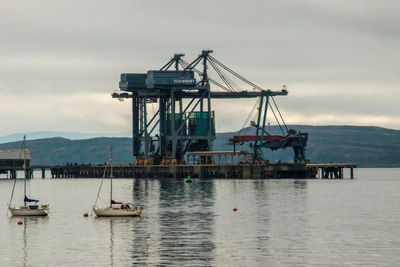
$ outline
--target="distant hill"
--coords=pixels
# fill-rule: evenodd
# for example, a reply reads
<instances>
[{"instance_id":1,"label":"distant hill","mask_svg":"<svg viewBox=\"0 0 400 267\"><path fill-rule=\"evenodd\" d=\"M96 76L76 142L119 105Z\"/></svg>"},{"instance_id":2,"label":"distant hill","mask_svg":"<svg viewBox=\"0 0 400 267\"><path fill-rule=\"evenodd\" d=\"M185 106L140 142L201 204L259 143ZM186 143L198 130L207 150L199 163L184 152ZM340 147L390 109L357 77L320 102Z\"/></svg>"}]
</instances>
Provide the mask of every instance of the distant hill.
<instances>
[{"instance_id":1,"label":"distant hill","mask_svg":"<svg viewBox=\"0 0 400 267\"><path fill-rule=\"evenodd\" d=\"M352 126L316 126L292 125L287 127L309 133L309 140L306 155L313 162L350 162L355 163L362 167L400 167L400 131L376 127ZM27 141L27 145L32 154L32 165L51 165L64 164L68 162L100 164L108 160L109 147L114 146L114 162L123 163L129 163L133 162L131 138L123 137L115 137L111 138L103 137L80 140L72 140L64 138L57 137L51 138L32 140ZM243 135L254 134L254 128L245 128L238 132L217 134L217 139L214 144L214 150L232 150L232 146L228 144L228 138L233 135ZM272 162L279 161L292 161L293 154L291 149L273 151L265 150L264 157ZM0 150L16 148L21 148L21 141L0 144ZM278 126L269 126L268 131L272 134L279 134L280 130ZM241 146L237 146L237 150L250 150L248 143Z\"/></svg>"},{"instance_id":2,"label":"distant hill","mask_svg":"<svg viewBox=\"0 0 400 267\"><path fill-rule=\"evenodd\" d=\"M129 137L130 133L107 134L91 133L68 132L54 131L39 131L35 132L31 132L27 133L27 140L33 140L46 138L59 137L74 140L86 139L100 137ZM24 133L17 133L13 134L0 136L0 144L19 141L23 139Z\"/></svg>"},{"instance_id":3,"label":"distant hill","mask_svg":"<svg viewBox=\"0 0 400 267\"><path fill-rule=\"evenodd\" d=\"M113 159L115 163L128 163L133 162L132 149L132 142L131 138L108 138L104 137L80 140L70 140L65 138L55 137L53 138L30 140L27 141L27 146L31 151L31 165L63 165L67 163L76 163L80 164L85 163L99 164L108 161L109 157L109 149L112 145L114 152ZM22 146L22 141L3 144L0 144L0 150L19 148Z\"/></svg>"}]
</instances>

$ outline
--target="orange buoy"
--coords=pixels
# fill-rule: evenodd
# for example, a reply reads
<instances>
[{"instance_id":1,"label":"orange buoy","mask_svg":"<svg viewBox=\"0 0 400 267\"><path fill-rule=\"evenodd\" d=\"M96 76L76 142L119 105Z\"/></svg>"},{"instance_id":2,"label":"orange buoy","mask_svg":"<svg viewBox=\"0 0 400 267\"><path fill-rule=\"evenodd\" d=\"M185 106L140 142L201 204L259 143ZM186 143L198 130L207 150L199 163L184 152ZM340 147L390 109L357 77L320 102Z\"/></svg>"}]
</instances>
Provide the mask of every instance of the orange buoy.
<instances>
[{"instance_id":1,"label":"orange buoy","mask_svg":"<svg viewBox=\"0 0 400 267\"><path fill-rule=\"evenodd\" d=\"M237 210L237 208L233 208L233 211L236 212Z\"/></svg>"},{"instance_id":2,"label":"orange buoy","mask_svg":"<svg viewBox=\"0 0 400 267\"><path fill-rule=\"evenodd\" d=\"M18 221L17 223L18 225L22 225L24 223L22 221Z\"/></svg>"},{"instance_id":3,"label":"orange buoy","mask_svg":"<svg viewBox=\"0 0 400 267\"><path fill-rule=\"evenodd\" d=\"M83 215L84 217L88 217L88 213L84 213Z\"/></svg>"}]
</instances>

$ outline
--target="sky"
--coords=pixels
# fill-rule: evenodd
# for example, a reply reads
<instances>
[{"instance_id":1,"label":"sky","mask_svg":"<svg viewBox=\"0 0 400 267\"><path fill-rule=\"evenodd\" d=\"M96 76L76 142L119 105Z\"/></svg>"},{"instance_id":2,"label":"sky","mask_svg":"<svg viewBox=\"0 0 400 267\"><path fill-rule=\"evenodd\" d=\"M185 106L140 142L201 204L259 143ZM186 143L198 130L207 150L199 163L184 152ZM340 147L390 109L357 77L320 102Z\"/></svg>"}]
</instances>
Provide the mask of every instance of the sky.
<instances>
[{"instance_id":1,"label":"sky","mask_svg":"<svg viewBox=\"0 0 400 267\"><path fill-rule=\"evenodd\" d=\"M0 136L14 133L38 131L61 131L89 133L122 133L131 131L131 105L129 101L121 102L111 98L111 93L118 90L119 74L126 72L144 72L162 67L175 53L186 53L185 60L192 61L204 49L214 49L213 56L250 80L266 89L279 90L286 85L290 95L276 99L286 122L290 124L331 125L364 125L400 129L400 28L400 1L340 1L310 0L286 1L196 1L188 0L138 1L40 0L30 1L0 0ZM241 128L254 104L255 99L245 100L217 100L213 102L216 115L217 131L234 131Z\"/></svg>"}]
</instances>

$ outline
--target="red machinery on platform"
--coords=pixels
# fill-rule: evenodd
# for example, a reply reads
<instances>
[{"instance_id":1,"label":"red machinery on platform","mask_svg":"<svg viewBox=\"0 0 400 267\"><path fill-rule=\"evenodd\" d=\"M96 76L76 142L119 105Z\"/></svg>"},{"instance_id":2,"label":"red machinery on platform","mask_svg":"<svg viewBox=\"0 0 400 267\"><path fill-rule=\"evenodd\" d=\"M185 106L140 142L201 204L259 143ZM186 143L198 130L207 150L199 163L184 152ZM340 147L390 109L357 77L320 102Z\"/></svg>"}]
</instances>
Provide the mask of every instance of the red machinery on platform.
<instances>
[{"instance_id":1,"label":"red machinery on platform","mask_svg":"<svg viewBox=\"0 0 400 267\"><path fill-rule=\"evenodd\" d=\"M230 138L229 137L229 142L232 143L240 143L254 141L260 141L261 137L259 136L254 136L245 135L241 136L234 136ZM285 138L284 136L274 135L268 135L270 136L265 136L263 137L263 141L274 142L280 142L284 140Z\"/></svg>"}]
</instances>

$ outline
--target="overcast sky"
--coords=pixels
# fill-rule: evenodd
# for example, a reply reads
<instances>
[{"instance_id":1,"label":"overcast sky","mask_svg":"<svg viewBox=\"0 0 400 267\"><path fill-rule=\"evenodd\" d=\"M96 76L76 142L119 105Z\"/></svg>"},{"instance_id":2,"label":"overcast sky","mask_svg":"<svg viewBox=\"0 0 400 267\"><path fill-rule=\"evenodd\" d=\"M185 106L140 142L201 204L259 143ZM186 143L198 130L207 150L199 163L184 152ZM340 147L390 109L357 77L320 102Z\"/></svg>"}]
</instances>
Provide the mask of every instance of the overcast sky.
<instances>
[{"instance_id":1,"label":"overcast sky","mask_svg":"<svg viewBox=\"0 0 400 267\"><path fill-rule=\"evenodd\" d=\"M191 61L204 49L214 49L213 56L262 87L279 90L286 84L290 94L277 100L287 123L321 125L372 125L400 129L400 28L400 1L283 1L105 1L54 1L30 1L0 0L0 135L45 130L70 131L89 133L112 133L131 132L131 102L120 103L109 95L118 88L119 74L125 72L145 72L150 69L159 69L175 52L184 52L186 61ZM238 130L243 124L255 100L243 100L219 101L214 102L218 131Z\"/></svg>"}]
</instances>

